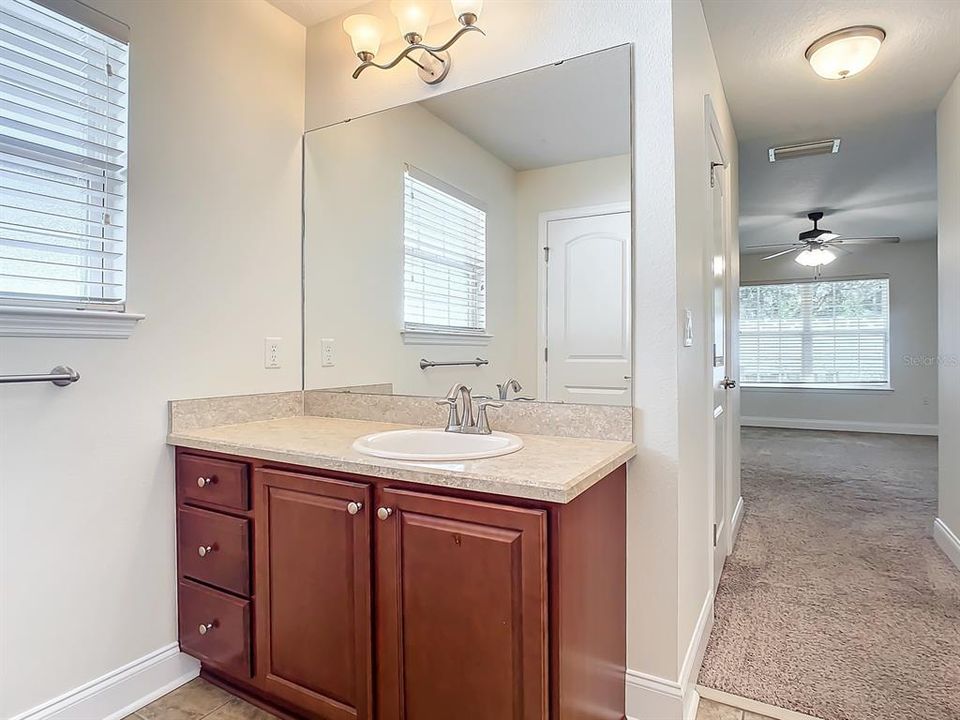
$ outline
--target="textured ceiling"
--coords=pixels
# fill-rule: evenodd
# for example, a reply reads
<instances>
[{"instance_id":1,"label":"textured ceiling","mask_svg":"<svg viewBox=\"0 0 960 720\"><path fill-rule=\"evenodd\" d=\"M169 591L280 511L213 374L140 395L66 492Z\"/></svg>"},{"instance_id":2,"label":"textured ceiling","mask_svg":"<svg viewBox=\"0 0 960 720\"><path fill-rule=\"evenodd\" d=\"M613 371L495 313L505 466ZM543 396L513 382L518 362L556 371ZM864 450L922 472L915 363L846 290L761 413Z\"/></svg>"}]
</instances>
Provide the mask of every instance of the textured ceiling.
<instances>
[{"instance_id":1,"label":"textured ceiling","mask_svg":"<svg viewBox=\"0 0 960 720\"><path fill-rule=\"evenodd\" d=\"M878 118L934 110L960 68L960 0L779 0L768 2L756 0L701 0L738 138L745 141L761 137L779 144L840 134L873 122ZM819 37L831 31L855 24L880 25L888 33L875 63L859 75L843 81L826 81L815 74L803 56L807 46Z\"/></svg>"},{"instance_id":2,"label":"textured ceiling","mask_svg":"<svg viewBox=\"0 0 960 720\"><path fill-rule=\"evenodd\" d=\"M271 4L275 6L305 26L309 27L316 24L369 3L369 0L266 0Z\"/></svg>"},{"instance_id":3,"label":"textured ceiling","mask_svg":"<svg viewBox=\"0 0 960 720\"><path fill-rule=\"evenodd\" d=\"M806 216L807 211L822 210L826 213L820 226L847 236L898 235L905 242L934 239L937 233L936 146L935 115L929 112L918 115L900 117L844 134L839 153L768 163L767 143L761 140L740 143L740 245L747 252L751 246L794 242L799 233L812 227Z\"/></svg>"}]
</instances>

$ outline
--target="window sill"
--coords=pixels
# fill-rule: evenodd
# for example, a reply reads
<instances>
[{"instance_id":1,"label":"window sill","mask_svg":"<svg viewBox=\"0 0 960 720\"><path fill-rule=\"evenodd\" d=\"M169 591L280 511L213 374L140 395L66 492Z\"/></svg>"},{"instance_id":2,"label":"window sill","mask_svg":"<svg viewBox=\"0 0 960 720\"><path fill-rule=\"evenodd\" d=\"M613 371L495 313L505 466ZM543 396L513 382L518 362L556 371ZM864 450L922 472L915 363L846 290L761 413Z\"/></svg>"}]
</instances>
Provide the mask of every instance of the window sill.
<instances>
[{"instance_id":1,"label":"window sill","mask_svg":"<svg viewBox=\"0 0 960 720\"><path fill-rule=\"evenodd\" d=\"M0 306L0 337L46 337L124 339L131 335L140 320L144 319L145 315L126 312L19 306Z\"/></svg>"},{"instance_id":2,"label":"window sill","mask_svg":"<svg viewBox=\"0 0 960 720\"><path fill-rule=\"evenodd\" d=\"M460 346L486 346L493 340L493 335L449 332L442 332L411 330L405 330L401 332L404 344L409 345L437 345Z\"/></svg>"},{"instance_id":3,"label":"window sill","mask_svg":"<svg viewBox=\"0 0 960 720\"><path fill-rule=\"evenodd\" d=\"M858 393L893 392L893 387L888 384L847 384L841 385L819 384L785 384L741 383L741 388L747 390L753 390L771 392L802 392L825 393Z\"/></svg>"}]
</instances>

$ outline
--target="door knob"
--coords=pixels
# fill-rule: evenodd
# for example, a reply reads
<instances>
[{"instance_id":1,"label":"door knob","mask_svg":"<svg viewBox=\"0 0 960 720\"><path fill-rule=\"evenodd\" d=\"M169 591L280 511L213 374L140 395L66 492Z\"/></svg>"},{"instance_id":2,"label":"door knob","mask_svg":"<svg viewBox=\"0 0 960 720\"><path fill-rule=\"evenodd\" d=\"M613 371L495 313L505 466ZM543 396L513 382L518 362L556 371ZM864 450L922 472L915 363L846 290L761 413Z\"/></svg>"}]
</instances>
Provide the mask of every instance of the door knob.
<instances>
[{"instance_id":1,"label":"door knob","mask_svg":"<svg viewBox=\"0 0 960 720\"><path fill-rule=\"evenodd\" d=\"M214 628L214 623L209 623L203 624L203 623L198 626L198 631L200 635L206 635L208 631Z\"/></svg>"},{"instance_id":2,"label":"door knob","mask_svg":"<svg viewBox=\"0 0 960 720\"><path fill-rule=\"evenodd\" d=\"M386 520L392 515L393 511L391 508L384 507L380 507L377 511L377 515L380 520Z\"/></svg>"},{"instance_id":3,"label":"door knob","mask_svg":"<svg viewBox=\"0 0 960 720\"><path fill-rule=\"evenodd\" d=\"M721 386L725 389L731 389L737 387L737 382L729 378L725 378L720 382Z\"/></svg>"},{"instance_id":4,"label":"door knob","mask_svg":"<svg viewBox=\"0 0 960 720\"><path fill-rule=\"evenodd\" d=\"M202 558L214 550L213 546L198 546L198 555Z\"/></svg>"},{"instance_id":5,"label":"door knob","mask_svg":"<svg viewBox=\"0 0 960 720\"><path fill-rule=\"evenodd\" d=\"M351 501L347 505L347 510L350 515L357 515L359 511L363 509L363 504L361 503Z\"/></svg>"}]
</instances>

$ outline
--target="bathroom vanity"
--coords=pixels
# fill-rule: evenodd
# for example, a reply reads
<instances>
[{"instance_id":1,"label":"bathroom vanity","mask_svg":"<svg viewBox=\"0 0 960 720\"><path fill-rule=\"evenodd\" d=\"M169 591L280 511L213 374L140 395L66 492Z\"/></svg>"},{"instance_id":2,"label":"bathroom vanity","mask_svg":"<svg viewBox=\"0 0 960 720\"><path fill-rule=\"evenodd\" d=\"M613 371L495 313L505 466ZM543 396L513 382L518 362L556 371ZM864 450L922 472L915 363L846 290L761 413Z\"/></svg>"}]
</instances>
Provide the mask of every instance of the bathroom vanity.
<instances>
[{"instance_id":1,"label":"bathroom vanity","mask_svg":"<svg viewBox=\"0 0 960 720\"><path fill-rule=\"evenodd\" d=\"M292 417L172 432L168 441L176 446L180 641L182 650L201 660L203 676L277 713L299 718L515 720L621 720L624 716L625 628L625 461L635 453L631 442L523 435L524 450L503 457L453 463L408 463L363 456L350 448L355 437L398 427L377 422L323 417Z\"/></svg>"}]
</instances>

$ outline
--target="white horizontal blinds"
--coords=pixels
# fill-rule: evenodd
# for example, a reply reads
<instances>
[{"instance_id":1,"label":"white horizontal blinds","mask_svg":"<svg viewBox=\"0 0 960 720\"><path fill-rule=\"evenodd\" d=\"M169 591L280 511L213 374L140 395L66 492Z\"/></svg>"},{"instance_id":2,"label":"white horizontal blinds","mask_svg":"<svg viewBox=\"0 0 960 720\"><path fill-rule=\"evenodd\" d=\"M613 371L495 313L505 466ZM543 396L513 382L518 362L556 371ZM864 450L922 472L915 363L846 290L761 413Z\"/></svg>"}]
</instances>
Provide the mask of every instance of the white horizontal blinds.
<instances>
[{"instance_id":1,"label":"white horizontal blinds","mask_svg":"<svg viewBox=\"0 0 960 720\"><path fill-rule=\"evenodd\" d=\"M889 382L889 281L884 278L743 286L740 291L740 376L743 383L824 384L884 384Z\"/></svg>"},{"instance_id":2,"label":"white horizontal blinds","mask_svg":"<svg viewBox=\"0 0 960 720\"><path fill-rule=\"evenodd\" d=\"M404 179L404 329L442 332L483 333L486 327L485 303L486 213L476 201L413 167L408 167Z\"/></svg>"},{"instance_id":3,"label":"white horizontal blinds","mask_svg":"<svg viewBox=\"0 0 960 720\"><path fill-rule=\"evenodd\" d=\"M0 6L0 254L0 302L64 303L76 306L105 305L122 307L125 297L126 162L127 139L127 45L27 0L4 0Z\"/></svg>"}]
</instances>

